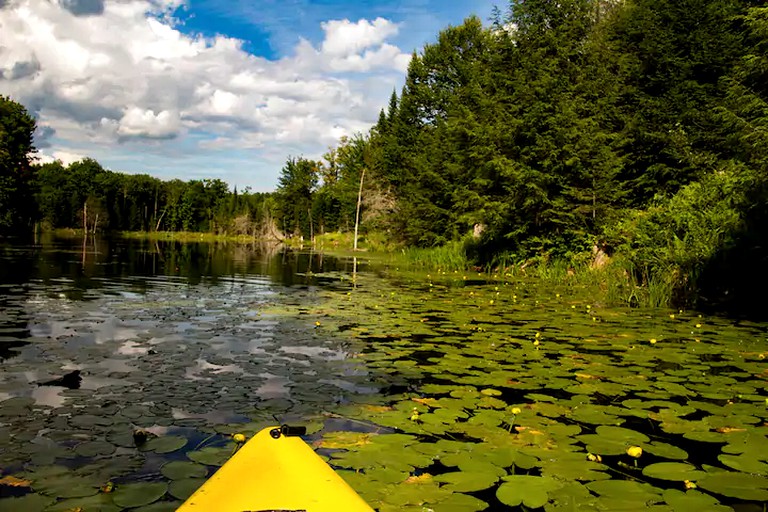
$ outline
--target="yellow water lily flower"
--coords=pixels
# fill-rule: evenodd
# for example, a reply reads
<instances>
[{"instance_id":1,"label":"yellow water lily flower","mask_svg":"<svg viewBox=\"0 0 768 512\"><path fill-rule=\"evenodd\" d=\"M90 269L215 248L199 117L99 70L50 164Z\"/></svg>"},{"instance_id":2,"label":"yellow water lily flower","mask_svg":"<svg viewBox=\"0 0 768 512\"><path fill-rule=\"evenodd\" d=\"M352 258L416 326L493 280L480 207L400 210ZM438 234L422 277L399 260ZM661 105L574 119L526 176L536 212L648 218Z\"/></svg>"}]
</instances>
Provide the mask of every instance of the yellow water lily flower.
<instances>
[{"instance_id":1,"label":"yellow water lily flower","mask_svg":"<svg viewBox=\"0 0 768 512\"><path fill-rule=\"evenodd\" d=\"M685 480L684 483L685 487L687 490L696 489L697 487L697 485L693 482L689 480Z\"/></svg>"},{"instance_id":2,"label":"yellow water lily flower","mask_svg":"<svg viewBox=\"0 0 768 512\"><path fill-rule=\"evenodd\" d=\"M657 342L658 341L654 338L653 338L651 339L650 340L650 344L656 344Z\"/></svg>"},{"instance_id":3,"label":"yellow water lily flower","mask_svg":"<svg viewBox=\"0 0 768 512\"><path fill-rule=\"evenodd\" d=\"M521 413L521 409L518 407L514 407L511 409L511 413L514 415L517 415Z\"/></svg>"},{"instance_id":4,"label":"yellow water lily flower","mask_svg":"<svg viewBox=\"0 0 768 512\"><path fill-rule=\"evenodd\" d=\"M638 458L642 455L643 451L641 447L635 446L631 446L627 448L626 452L629 456L637 459Z\"/></svg>"},{"instance_id":5,"label":"yellow water lily flower","mask_svg":"<svg viewBox=\"0 0 768 512\"><path fill-rule=\"evenodd\" d=\"M246 439L245 435L241 433L236 433L232 435L232 438L236 443L241 444L239 443L244 443Z\"/></svg>"}]
</instances>

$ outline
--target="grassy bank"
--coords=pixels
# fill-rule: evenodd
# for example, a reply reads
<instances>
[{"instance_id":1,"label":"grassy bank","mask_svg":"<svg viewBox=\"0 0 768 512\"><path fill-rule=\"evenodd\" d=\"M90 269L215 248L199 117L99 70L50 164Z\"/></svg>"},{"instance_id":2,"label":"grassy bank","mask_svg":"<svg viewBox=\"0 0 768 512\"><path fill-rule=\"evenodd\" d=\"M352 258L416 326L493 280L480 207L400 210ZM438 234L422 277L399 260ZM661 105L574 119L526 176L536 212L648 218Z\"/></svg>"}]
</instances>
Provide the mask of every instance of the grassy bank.
<instances>
[{"instance_id":1,"label":"grassy bank","mask_svg":"<svg viewBox=\"0 0 768 512\"><path fill-rule=\"evenodd\" d=\"M274 241L261 239L247 235L234 235L194 232L177 232L158 231L154 232L120 232L119 234L122 238L158 241L195 242L218 243L239 243L243 244L272 242Z\"/></svg>"},{"instance_id":2,"label":"grassy bank","mask_svg":"<svg viewBox=\"0 0 768 512\"><path fill-rule=\"evenodd\" d=\"M443 246L431 248L402 247L389 241L385 233L369 233L358 238L358 251L353 250L354 238L352 233L328 233L318 236L312 241L295 238L286 239L282 243L295 250L313 250L339 257L363 257L373 265L385 267L398 271L425 271L446 274L457 272L481 272L490 279L513 280L517 278L534 277L564 290L571 288L588 289L597 302L614 305L650 307L667 307L679 305L678 289L685 278L678 269L655 270L637 269L628 258L614 256L607 265L595 269L591 265L592 256L588 253L580 254L569 260L544 258L520 260L509 255L496 258L486 265L478 266L468 257L465 242L453 242ZM188 243L193 242L242 244L273 243L250 236L191 232L161 232L122 232L118 235L126 239ZM82 229L57 229L52 232L57 238L82 238L84 234Z\"/></svg>"}]
</instances>

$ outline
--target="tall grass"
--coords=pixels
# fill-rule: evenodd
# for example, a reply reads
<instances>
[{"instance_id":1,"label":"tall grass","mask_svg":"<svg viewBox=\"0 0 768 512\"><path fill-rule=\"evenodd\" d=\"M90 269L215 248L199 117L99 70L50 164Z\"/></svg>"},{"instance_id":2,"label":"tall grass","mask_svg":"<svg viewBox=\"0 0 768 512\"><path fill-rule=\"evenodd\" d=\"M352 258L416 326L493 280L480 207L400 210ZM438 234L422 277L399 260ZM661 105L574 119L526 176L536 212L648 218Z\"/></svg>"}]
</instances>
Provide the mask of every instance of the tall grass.
<instances>
[{"instance_id":1,"label":"tall grass","mask_svg":"<svg viewBox=\"0 0 768 512\"><path fill-rule=\"evenodd\" d=\"M560 259L548 261L541 261L534 267L526 269L525 275L533 276L555 287L577 287L590 290L595 301L617 306L663 308L671 306L679 292L681 277L678 270L669 266L662 271L636 268L629 259L618 256L613 258L608 264L601 268L593 268L586 262L585 255L580 255L575 261Z\"/></svg>"},{"instance_id":2,"label":"tall grass","mask_svg":"<svg viewBox=\"0 0 768 512\"><path fill-rule=\"evenodd\" d=\"M470 264L467 257L465 247L462 242L452 242L441 247L429 248L406 248L393 255L393 263L397 263L400 266L408 268L441 269L445 271L462 270L469 268Z\"/></svg>"}]
</instances>

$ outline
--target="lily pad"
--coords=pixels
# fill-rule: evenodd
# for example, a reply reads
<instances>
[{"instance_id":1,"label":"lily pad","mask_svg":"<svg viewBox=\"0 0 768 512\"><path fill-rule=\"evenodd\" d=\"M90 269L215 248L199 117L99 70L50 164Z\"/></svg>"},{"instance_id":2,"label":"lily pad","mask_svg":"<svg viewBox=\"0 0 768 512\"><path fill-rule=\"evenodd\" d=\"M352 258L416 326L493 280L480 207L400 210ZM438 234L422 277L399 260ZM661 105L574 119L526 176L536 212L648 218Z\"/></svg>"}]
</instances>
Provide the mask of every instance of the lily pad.
<instances>
[{"instance_id":1,"label":"lily pad","mask_svg":"<svg viewBox=\"0 0 768 512\"><path fill-rule=\"evenodd\" d=\"M228 447L206 447L196 451L189 452L186 454L188 458L195 462L206 465L215 466L222 466L231 456L233 452L233 447L226 446Z\"/></svg>"},{"instance_id":2,"label":"lily pad","mask_svg":"<svg viewBox=\"0 0 768 512\"><path fill-rule=\"evenodd\" d=\"M40 492L58 498L77 498L95 495L98 491L99 484L92 479L85 477L76 476L68 473L56 475L43 479L35 478L31 487Z\"/></svg>"},{"instance_id":3,"label":"lily pad","mask_svg":"<svg viewBox=\"0 0 768 512\"><path fill-rule=\"evenodd\" d=\"M496 492L497 498L504 504L513 507L521 505L531 508L538 508L544 506L549 500L548 493L559 488L562 484L553 478L522 475L512 475L504 478L505 482L499 486Z\"/></svg>"},{"instance_id":4,"label":"lily pad","mask_svg":"<svg viewBox=\"0 0 768 512\"><path fill-rule=\"evenodd\" d=\"M205 478L185 478L172 481L169 486L168 491L170 495L180 500L184 501L196 491L205 482Z\"/></svg>"},{"instance_id":5,"label":"lily pad","mask_svg":"<svg viewBox=\"0 0 768 512\"><path fill-rule=\"evenodd\" d=\"M434 481L445 483L444 488L454 492L470 492L479 491L490 488L498 481L499 477L495 472L483 472L461 471L442 474L435 477Z\"/></svg>"},{"instance_id":6,"label":"lily pad","mask_svg":"<svg viewBox=\"0 0 768 512\"><path fill-rule=\"evenodd\" d=\"M164 482L158 483L136 483L120 485L112 495L113 502L117 505L124 508L137 507L151 504L158 500L167 493L168 485Z\"/></svg>"},{"instance_id":7,"label":"lily pad","mask_svg":"<svg viewBox=\"0 0 768 512\"><path fill-rule=\"evenodd\" d=\"M123 508L113 503L111 494L100 494L102 493L93 496L80 498L74 498L61 501L46 509L46 512L69 512L81 509L88 512L119 512Z\"/></svg>"},{"instance_id":8,"label":"lily pad","mask_svg":"<svg viewBox=\"0 0 768 512\"><path fill-rule=\"evenodd\" d=\"M112 454L116 449L114 445L105 441L90 441L78 444L75 448L75 452L79 455L85 457L93 457Z\"/></svg>"},{"instance_id":9,"label":"lily pad","mask_svg":"<svg viewBox=\"0 0 768 512\"><path fill-rule=\"evenodd\" d=\"M208 470L205 466L193 462L183 461L172 461L165 464L161 467L161 474L170 480L179 480L187 478L203 478L208 475Z\"/></svg>"},{"instance_id":10,"label":"lily pad","mask_svg":"<svg viewBox=\"0 0 768 512\"><path fill-rule=\"evenodd\" d=\"M602 497L615 498L626 500L630 498L634 501L648 501L660 496L661 490L647 484L635 481L625 480L604 480L602 481L592 482L586 485L586 487Z\"/></svg>"},{"instance_id":11,"label":"lily pad","mask_svg":"<svg viewBox=\"0 0 768 512\"><path fill-rule=\"evenodd\" d=\"M696 480L706 475L705 472L697 470L693 465L684 463L674 462L662 462L649 465L643 468L643 475L652 478L674 481Z\"/></svg>"},{"instance_id":12,"label":"lily pad","mask_svg":"<svg viewBox=\"0 0 768 512\"><path fill-rule=\"evenodd\" d=\"M735 470L753 474L764 475L768 474L768 464L756 458L757 454L754 455L750 454L736 455L722 454L717 457L724 465ZM759 456L765 457L761 453Z\"/></svg>"},{"instance_id":13,"label":"lily pad","mask_svg":"<svg viewBox=\"0 0 768 512\"><path fill-rule=\"evenodd\" d=\"M484 510L488 508L488 504L482 500L466 494L454 493L439 502L434 508L441 512L474 512Z\"/></svg>"},{"instance_id":14,"label":"lily pad","mask_svg":"<svg viewBox=\"0 0 768 512\"><path fill-rule=\"evenodd\" d=\"M643 449L649 453L658 457L675 460L684 460L688 459L688 453L684 450L671 444L655 441L654 442L643 445Z\"/></svg>"},{"instance_id":15,"label":"lily pad","mask_svg":"<svg viewBox=\"0 0 768 512\"><path fill-rule=\"evenodd\" d=\"M24 496L0 499L0 512L42 512L49 505L55 501L54 498L37 494L28 494Z\"/></svg>"},{"instance_id":16,"label":"lily pad","mask_svg":"<svg viewBox=\"0 0 768 512\"><path fill-rule=\"evenodd\" d=\"M620 442L626 445L639 445L648 442L649 438L646 435L633 430L621 427L606 425L601 425L596 428L596 434L604 440L611 440Z\"/></svg>"},{"instance_id":17,"label":"lily pad","mask_svg":"<svg viewBox=\"0 0 768 512\"><path fill-rule=\"evenodd\" d=\"M666 503L673 507L675 512L685 512L701 510L705 510L715 512L733 512L730 507L720 505L717 499L707 494L692 490L685 492L674 489L666 489L663 494L663 498Z\"/></svg>"},{"instance_id":18,"label":"lily pad","mask_svg":"<svg viewBox=\"0 0 768 512\"><path fill-rule=\"evenodd\" d=\"M746 500L763 501L768 500L768 479L760 476L750 475L742 473L722 472L720 473L713 473L698 481L699 487L708 491L724 496Z\"/></svg>"},{"instance_id":19,"label":"lily pad","mask_svg":"<svg viewBox=\"0 0 768 512\"><path fill-rule=\"evenodd\" d=\"M159 501L148 505L130 510L132 512L175 512L182 504L182 502L176 501Z\"/></svg>"},{"instance_id":20,"label":"lily pad","mask_svg":"<svg viewBox=\"0 0 768 512\"><path fill-rule=\"evenodd\" d=\"M142 446L142 450L147 451L153 451L160 454L170 453L178 450L184 447L188 441L186 438L179 436L164 436L160 437L157 437L150 439Z\"/></svg>"}]
</instances>

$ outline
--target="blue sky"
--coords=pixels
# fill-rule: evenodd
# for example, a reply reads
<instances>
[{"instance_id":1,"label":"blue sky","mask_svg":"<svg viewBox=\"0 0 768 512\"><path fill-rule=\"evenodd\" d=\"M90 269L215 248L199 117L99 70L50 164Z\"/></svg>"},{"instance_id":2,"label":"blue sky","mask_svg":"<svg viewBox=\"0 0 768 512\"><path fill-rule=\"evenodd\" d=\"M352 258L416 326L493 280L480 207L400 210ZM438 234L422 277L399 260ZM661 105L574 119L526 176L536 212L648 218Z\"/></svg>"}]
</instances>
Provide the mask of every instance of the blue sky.
<instances>
[{"instance_id":1,"label":"blue sky","mask_svg":"<svg viewBox=\"0 0 768 512\"><path fill-rule=\"evenodd\" d=\"M0 9L0 26L12 29L3 34L6 51L0 53L0 92L22 103L38 118L37 142L43 160L58 159L65 163L87 156L116 171L148 173L166 179L220 178L242 190L246 185L256 192L273 190L283 163L290 155L318 158L342 136L368 130L394 88L400 88L411 52L435 40L442 27L459 24L472 13L487 21L496 2L485 0L403 0L399 2L320 0L14 0Z\"/></svg>"},{"instance_id":2,"label":"blue sky","mask_svg":"<svg viewBox=\"0 0 768 512\"><path fill-rule=\"evenodd\" d=\"M246 49L252 53L274 59L291 53L299 36L316 43L322 40L321 22L331 19L347 19L351 20L385 18L401 24L401 32L392 42L406 52L420 49L424 44L434 40L439 30L451 24L460 24L468 15L477 14L484 22L490 17L492 7L498 3L485 0L406 0L394 2L389 1L351 0L273 0L259 1L237 0L193 0L187 5L177 10L177 14L184 24L182 31L209 34L223 33L247 41Z\"/></svg>"}]
</instances>

